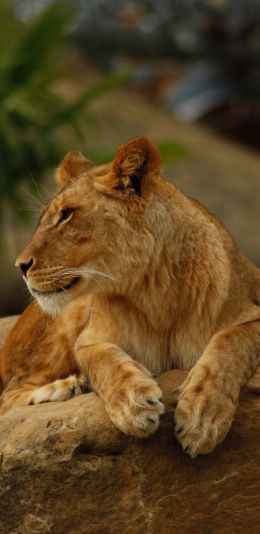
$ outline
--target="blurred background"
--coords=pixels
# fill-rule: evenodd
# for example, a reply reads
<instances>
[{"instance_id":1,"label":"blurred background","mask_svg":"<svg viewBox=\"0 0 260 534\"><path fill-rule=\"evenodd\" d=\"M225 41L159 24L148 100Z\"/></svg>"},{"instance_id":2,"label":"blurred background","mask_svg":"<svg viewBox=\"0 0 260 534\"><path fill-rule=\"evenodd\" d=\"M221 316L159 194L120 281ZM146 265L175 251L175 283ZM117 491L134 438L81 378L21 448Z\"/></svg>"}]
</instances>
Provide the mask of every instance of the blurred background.
<instances>
[{"instance_id":1,"label":"blurred background","mask_svg":"<svg viewBox=\"0 0 260 534\"><path fill-rule=\"evenodd\" d=\"M79 149L98 163L109 161L118 145L134 135L146 134L157 142L161 150L165 176L189 195L198 199L222 220L243 250L260 266L260 135L260 2L255 0L64 0L59 2L48 0L0 0L0 216L0 316L19 313L30 300L19 274L14 267L14 260L29 238L34 227L41 204L49 198L54 190L53 170L68 150Z\"/></svg>"}]
</instances>

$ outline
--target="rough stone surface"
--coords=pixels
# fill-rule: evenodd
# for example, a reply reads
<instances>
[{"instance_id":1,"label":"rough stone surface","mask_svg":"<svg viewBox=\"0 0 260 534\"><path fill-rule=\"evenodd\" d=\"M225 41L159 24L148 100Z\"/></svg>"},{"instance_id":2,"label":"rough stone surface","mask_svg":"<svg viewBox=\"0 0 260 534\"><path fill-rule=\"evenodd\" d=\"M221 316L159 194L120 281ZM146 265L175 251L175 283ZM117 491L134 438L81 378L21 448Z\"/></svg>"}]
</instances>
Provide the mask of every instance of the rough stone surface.
<instances>
[{"instance_id":1,"label":"rough stone surface","mask_svg":"<svg viewBox=\"0 0 260 534\"><path fill-rule=\"evenodd\" d=\"M170 371L159 378L163 390L168 412L163 416L160 429L149 439L139 440L123 435L110 421L100 401L93 392L69 401L14 409L0 418L0 532L4 534L118 534L162 534L241 533L249 532L253 534L260 532L260 459L259 442L260 398L244 390L234 424L227 438L212 454L192 460L183 453L174 436L173 425L172 389L183 380L186 372ZM3 324L0 320L0 339Z\"/></svg>"}]
</instances>

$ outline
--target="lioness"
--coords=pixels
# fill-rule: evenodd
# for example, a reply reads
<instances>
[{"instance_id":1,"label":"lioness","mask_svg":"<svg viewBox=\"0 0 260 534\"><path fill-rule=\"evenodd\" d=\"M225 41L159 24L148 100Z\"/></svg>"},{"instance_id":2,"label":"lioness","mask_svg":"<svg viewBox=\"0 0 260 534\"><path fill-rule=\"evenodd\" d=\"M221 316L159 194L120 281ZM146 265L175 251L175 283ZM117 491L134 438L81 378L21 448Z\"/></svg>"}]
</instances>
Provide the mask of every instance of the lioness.
<instances>
[{"instance_id":1,"label":"lioness","mask_svg":"<svg viewBox=\"0 0 260 534\"><path fill-rule=\"evenodd\" d=\"M112 163L96 166L79 152L70 152L58 168L56 176L60 189L51 201L43 208L38 226L31 240L16 262L31 293L36 301L29 305L16 324L3 348L1 360L1 379L4 390L1 402L2 413L11 407L66 399L81 392L89 384L100 397L112 421L124 432L141 437L149 435L157 429L160 416L164 410L161 391L153 377L174 367L191 369L183 385L176 391L177 405L175 413L176 435L182 446L192 456L210 452L228 433L237 407L240 389L257 367L260 357L260 272L238 248L222 225L200 204L187 196L160 176L161 161L157 147L148 138L140 137L120 146Z\"/></svg>"}]
</instances>

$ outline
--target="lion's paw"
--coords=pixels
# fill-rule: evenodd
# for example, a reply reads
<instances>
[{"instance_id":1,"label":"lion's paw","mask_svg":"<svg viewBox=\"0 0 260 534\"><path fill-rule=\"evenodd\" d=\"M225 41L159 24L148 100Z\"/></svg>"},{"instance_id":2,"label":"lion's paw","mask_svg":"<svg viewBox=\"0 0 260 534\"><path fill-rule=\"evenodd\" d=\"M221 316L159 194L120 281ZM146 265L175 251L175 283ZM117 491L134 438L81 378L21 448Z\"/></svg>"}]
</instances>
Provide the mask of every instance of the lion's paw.
<instances>
[{"instance_id":1,"label":"lion's paw","mask_svg":"<svg viewBox=\"0 0 260 534\"><path fill-rule=\"evenodd\" d=\"M119 388L115 388L112 394L103 399L106 410L114 424L125 433L139 437L145 437L155 432L159 425L160 415L164 413L164 406L162 402L162 393L159 387L153 379L140 376L139 372L136 378L123 382Z\"/></svg>"},{"instance_id":2,"label":"lion's paw","mask_svg":"<svg viewBox=\"0 0 260 534\"><path fill-rule=\"evenodd\" d=\"M197 376L192 371L181 387L177 389L178 397L178 401L175 413L175 433L184 450L193 458L200 454L205 454L211 452L217 444L223 441L230 429L236 408L235 396L221 388L219 388L219 384L215 384L211 376L207 372L207 377L199 372Z\"/></svg>"},{"instance_id":3,"label":"lion's paw","mask_svg":"<svg viewBox=\"0 0 260 534\"><path fill-rule=\"evenodd\" d=\"M73 397L77 396L84 392L84 380L80 377L75 376L77 375L72 375L64 379L58 379L53 382L41 387L37 388L30 393L29 404L38 404L48 402L60 402L68 400Z\"/></svg>"}]
</instances>

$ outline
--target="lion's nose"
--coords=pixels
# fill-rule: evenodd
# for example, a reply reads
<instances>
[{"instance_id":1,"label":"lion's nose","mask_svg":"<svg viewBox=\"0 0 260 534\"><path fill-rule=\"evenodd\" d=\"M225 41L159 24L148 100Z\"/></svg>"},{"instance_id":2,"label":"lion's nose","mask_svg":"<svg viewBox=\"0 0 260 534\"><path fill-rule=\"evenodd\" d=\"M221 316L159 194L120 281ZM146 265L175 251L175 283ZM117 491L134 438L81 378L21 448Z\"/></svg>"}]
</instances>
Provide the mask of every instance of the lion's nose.
<instances>
[{"instance_id":1,"label":"lion's nose","mask_svg":"<svg viewBox=\"0 0 260 534\"><path fill-rule=\"evenodd\" d=\"M23 262L19 262L18 266L20 270L24 276L27 276L27 273L30 268L33 264L33 259L30 259L27 263Z\"/></svg>"}]
</instances>

